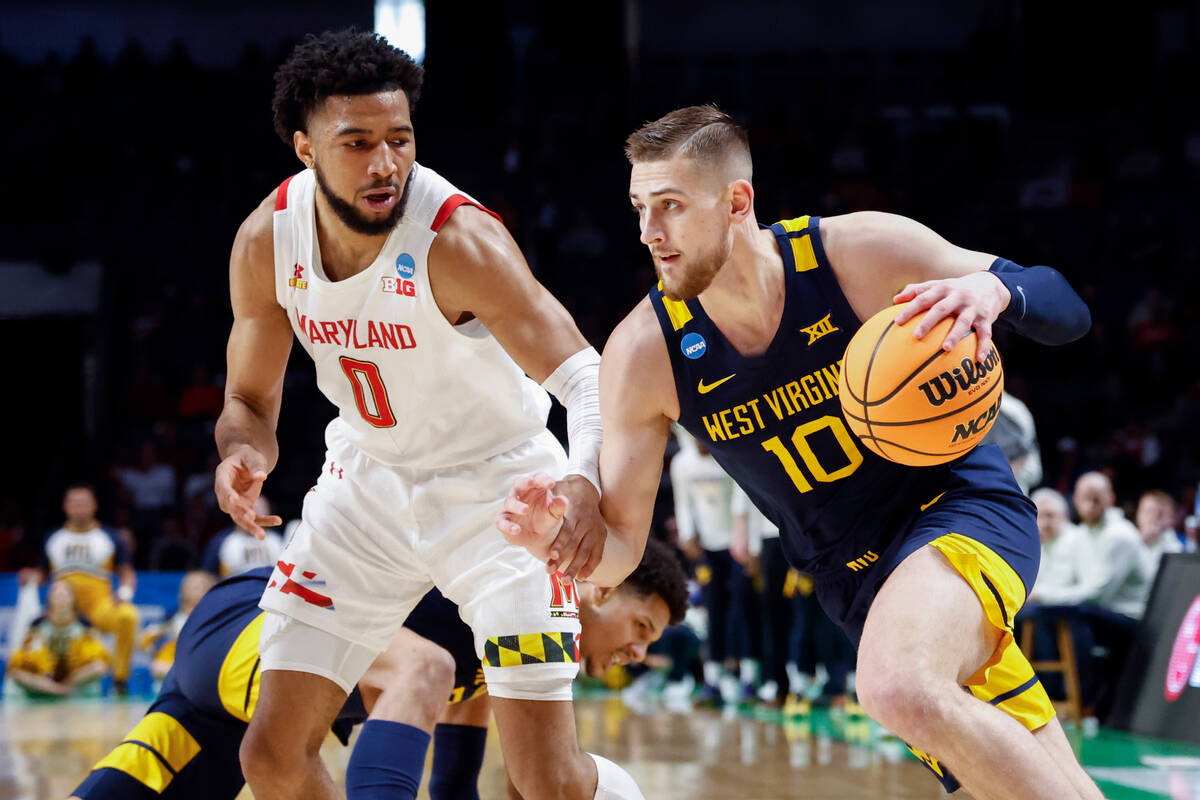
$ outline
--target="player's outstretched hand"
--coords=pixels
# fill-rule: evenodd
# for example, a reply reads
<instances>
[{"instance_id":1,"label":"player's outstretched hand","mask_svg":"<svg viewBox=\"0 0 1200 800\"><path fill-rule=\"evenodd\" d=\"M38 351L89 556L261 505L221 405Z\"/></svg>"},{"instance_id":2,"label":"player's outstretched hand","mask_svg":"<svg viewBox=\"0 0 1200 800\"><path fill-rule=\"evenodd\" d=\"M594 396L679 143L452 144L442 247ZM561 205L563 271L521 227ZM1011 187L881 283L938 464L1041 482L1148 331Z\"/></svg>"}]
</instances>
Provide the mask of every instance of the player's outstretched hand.
<instances>
[{"instance_id":1,"label":"player's outstretched hand","mask_svg":"<svg viewBox=\"0 0 1200 800\"><path fill-rule=\"evenodd\" d=\"M992 326L999 315L1008 305L1011 298L1009 291L994 274L983 270L956 278L935 280L908 285L893 298L893 303L908 303L896 316L894 324L901 325L921 313L926 312L913 331L914 338L921 339L942 320L948 317L956 317L955 322L941 345L948 352L974 328L977 335L976 361L984 361L992 346Z\"/></svg>"},{"instance_id":2,"label":"player's outstretched hand","mask_svg":"<svg viewBox=\"0 0 1200 800\"><path fill-rule=\"evenodd\" d=\"M516 479L495 520L497 527L509 543L527 548L536 558L544 562L549 560L550 548L561 528L568 505L567 497L555 494L556 481L542 472Z\"/></svg>"},{"instance_id":3,"label":"player's outstretched hand","mask_svg":"<svg viewBox=\"0 0 1200 800\"><path fill-rule=\"evenodd\" d=\"M261 454L251 448L242 448L218 464L215 475L215 490L221 510L230 515L235 524L254 535L261 540L265 538L265 528L282 525L282 519L275 515L259 516L253 508L261 492L262 486L267 476L266 461Z\"/></svg>"},{"instance_id":4,"label":"player's outstretched hand","mask_svg":"<svg viewBox=\"0 0 1200 800\"><path fill-rule=\"evenodd\" d=\"M601 562L608 533L607 525L599 510L600 496L594 485L586 478L580 475L568 475L558 482L556 490L568 500L567 512L558 535L550 547L547 567L550 572L561 571L566 578L587 579Z\"/></svg>"}]
</instances>

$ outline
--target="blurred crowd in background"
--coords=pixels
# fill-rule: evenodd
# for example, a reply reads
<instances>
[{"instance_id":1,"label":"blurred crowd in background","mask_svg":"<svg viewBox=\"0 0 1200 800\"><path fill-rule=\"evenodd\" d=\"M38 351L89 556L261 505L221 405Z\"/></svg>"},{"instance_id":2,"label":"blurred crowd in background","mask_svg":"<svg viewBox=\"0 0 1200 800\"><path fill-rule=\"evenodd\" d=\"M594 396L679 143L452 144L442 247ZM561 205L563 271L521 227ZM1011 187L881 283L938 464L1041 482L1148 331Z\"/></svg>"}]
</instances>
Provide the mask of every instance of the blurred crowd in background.
<instances>
[{"instance_id":1,"label":"blurred crowd in background","mask_svg":"<svg viewBox=\"0 0 1200 800\"><path fill-rule=\"evenodd\" d=\"M1089 20L1076 38L1067 16L1023 22L985 17L963 48L915 52L635 53L621 45L620 19L605 18L584 38L564 11L535 22L509 11L494 30L455 30L455 46L473 57L437 56L433 8L428 76L415 116L419 158L501 214L540 280L561 299L597 347L655 279L628 206L623 139L636 125L680 105L715 101L750 129L760 220L873 209L911 215L960 245L1062 270L1092 308L1093 329L1082 341L1054 350L1000 335L1008 390L1036 419L1036 454L1041 467L1039 510L1053 506L1060 522L1042 528L1050 562L1072 548L1056 544L1076 519L1084 532L1121 517L1142 550L1170 535L1193 548L1200 463L1200 314L1200 244L1192 217L1200 199L1200 114L1179 104L1199 66L1194 48L1176 46L1160 20ZM82 263L100 264L100 291L90 314L6 314L0 325L10 344L12 382L3 402L12 427L0 501L0 571L37 565L47 533L61 525L63 492L77 481L93 486L100 521L113 528L137 570L193 570L228 524L212 495L213 427L223 401L224 345L231 321L226 270L234 231L248 212L300 165L272 132L269 107L273 69L286 52L250 44L235 65L200 67L181 41L154 59L135 41L108 59L85 37L72 55L31 62L0 52L0 78L23 118L0 128L8 186L0 215L0 264L32 263L52 280L71 281ZM293 519L323 457L323 429L334 410L318 393L307 357L291 361L279 431L281 458L265 489L285 519ZM747 610L768 584L803 599L803 581L735 551L715 569L699 534L680 542L670 449L653 534L677 543L710 584L739 572L750 582L729 590ZM703 644L709 663L768 657L742 633L738 646ZM1104 605L1098 577L1089 571L1071 602ZM1106 497L1099 515L1080 496L1081 484ZM736 672L724 667L692 679L710 687ZM792 609L789 628L810 612ZM561 408L550 423L562 433ZM1142 524L1147 503L1156 522ZM1129 58L1114 62L1115 43Z\"/></svg>"}]
</instances>

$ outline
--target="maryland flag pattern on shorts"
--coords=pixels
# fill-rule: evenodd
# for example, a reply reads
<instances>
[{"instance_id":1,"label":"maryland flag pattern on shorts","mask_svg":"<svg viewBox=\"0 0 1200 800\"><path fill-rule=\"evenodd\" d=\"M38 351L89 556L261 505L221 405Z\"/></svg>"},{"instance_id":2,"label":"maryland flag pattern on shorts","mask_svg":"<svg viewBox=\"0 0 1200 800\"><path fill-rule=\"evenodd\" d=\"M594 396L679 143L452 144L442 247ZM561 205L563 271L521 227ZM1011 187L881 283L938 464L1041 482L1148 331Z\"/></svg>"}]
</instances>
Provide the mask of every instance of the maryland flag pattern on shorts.
<instances>
[{"instance_id":1,"label":"maryland flag pattern on shorts","mask_svg":"<svg viewBox=\"0 0 1200 800\"><path fill-rule=\"evenodd\" d=\"M484 665L490 667L504 667L543 663L574 663L578 660L573 633L565 632L547 632L491 637L484 644Z\"/></svg>"}]
</instances>

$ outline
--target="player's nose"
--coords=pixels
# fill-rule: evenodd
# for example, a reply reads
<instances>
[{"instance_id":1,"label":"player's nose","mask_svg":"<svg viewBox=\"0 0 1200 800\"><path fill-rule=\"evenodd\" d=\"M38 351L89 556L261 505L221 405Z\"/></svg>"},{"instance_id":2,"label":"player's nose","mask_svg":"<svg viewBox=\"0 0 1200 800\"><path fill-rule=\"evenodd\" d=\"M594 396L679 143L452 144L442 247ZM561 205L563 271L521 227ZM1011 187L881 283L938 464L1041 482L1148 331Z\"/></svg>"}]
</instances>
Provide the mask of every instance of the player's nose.
<instances>
[{"instance_id":1,"label":"player's nose","mask_svg":"<svg viewBox=\"0 0 1200 800\"><path fill-rule=\"evenodd\" d=\"M644 244L649 245L653 243L662 241L664 233L662 227L652 213L647 212L643 218L641 232L640 241Z\"/></svg>"},{"instance_id":2,"label":"player's nose","mask_svg":"<svg viewBox=\"0 0 1200 800\"><path fill-rule=\"evenodd\" d=\"M385 142L374 150L368 167L371 177L379 179L387 179L393 176L399 169L398 159Z\"/></svg>"},{"instance_id":3,"label":"player's nose","mask_svg":"<svg viewBox=\"0 0 1200 800\"><path fill-rule=\"evenodd\" d=\"M634 642L629 645L628 650L630 654L630 660L636 663L640 663L644 661L647 653L647 645L640 642Z\"/></svg>"}]
</instances>

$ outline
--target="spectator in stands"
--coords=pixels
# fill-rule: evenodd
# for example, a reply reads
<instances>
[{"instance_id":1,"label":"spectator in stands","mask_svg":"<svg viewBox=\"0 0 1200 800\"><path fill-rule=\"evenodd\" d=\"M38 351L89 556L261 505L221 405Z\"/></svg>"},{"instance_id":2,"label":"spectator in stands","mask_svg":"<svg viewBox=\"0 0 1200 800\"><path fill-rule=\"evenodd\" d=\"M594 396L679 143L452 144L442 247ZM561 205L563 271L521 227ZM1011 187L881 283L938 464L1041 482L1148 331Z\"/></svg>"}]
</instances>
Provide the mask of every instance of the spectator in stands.
<instances>
[{"instance_id":1,"label":"spectator in stands","mask_svg":"<svg viewBox=\"0 0 1200 800\"><path fill-rule=\"evenodd\" d=\"M746 624L745 616L737 607L737 580L743 577L742 570L730 554L732 524L731 509L734 483L708 452L689 434L680 430L678 434L680 450L671 460L669 471L675 506L675 518L680 546L689 557L700 562L697 573L708 618L707 654L703 670L704 683L699 700L704 703L737 702L740 673L737 648L738 627Z\"/></svg>"},{"instance_id":2,"label":"spectator in stands","mask_svg":"<svg viewBox=\"0 0 1200 800\"><path fill-rule=\"evenodd\" d=\"M214 536L205 549L201 565L201 569L220 579L257 567L274 565L283 546L283 539L275 529L267 529L265 539L261 540L239 527L233 526ZM271 506L265 495L260 495L254 506L254 510L259 517L270 516Z\"/></svg>"},{"instance_id":3,"label":"spectator in stands","mask_svg":"<svg viewBox=\"0 0 1200 800\"><path fill-rule=\"evenodd\" d=\"M189 537L181 518L174 515L165 519L162 525L161 534L152 545L148 561L149 569L155 571L182 571L196 568L198 560L198 550L197 543Z\"/></svg>"},{"instance_id":4,"label":"spectator in stands","mask_svg":"<svg viewBox=\"0 0 1200 800\"><path fill-rule=\"evenodd\" d=\"M168 619L147 631L143 641L143 649L153 649L150 671L155 680L162 680L174 664L176 641L190 613L205 594L215 584L216 579L206 571L193 571L187 573L181 581L178 598L178 610Z\"/></svg>"},{"instance_id":5,"label":"spectator in stands","mask_svg":"<svg viewBox=\"0 0 1200 800\"><path fill-rule=\"evenodd\" d=\"M1075 485L1073 500L1084 531L1090 540L1097 557L1089 563L1099 571L1088 580L1094 587L1094 593L1088 599L1100 607L1135 620L1140 619L1144 611L1150 588L1142 573L1142 541L1136 527L1126 519L1120 508L1114 506L1115 496L1109 476L1099 472L1089 472L1080 476Z\"/></svg>"},{"instance_id":6,"label":"spectator in stands","mask_svg":"<svg viewBox=\"0 0 1200 800\"><path fill-rule=\"evenodd\" d=\"M991 429L985 438L985 442L998 444L1009 462L1019 485L1026 494L1041 482L1043 475L1042 463L1032 414L1024 403L1006 391L1002 396L999 413Z\"/></svg>"},{"instance_id":7,"label":"spectator in stands","mask_svg":"<svg viewBox=\"0 0 1200 800\"><path fill-rule=\"evenodd\" d=\"M1152 588L1163 554L1183 552L1183 541L1173 528L1176 514L1176 505L1174 499L1166 492L1159 490L1151 490L1142 494L1136 512L1136 525L1144 545L1142 570L1145 582Z\"/></svg>"},{"instance_id":8,"label":"spectator in stands","mask_svg":"<svg viewBox=\"0 0 1200 800\"><path fill-rule=\"evenodd\" d=\"M32 694L55 697L66 697L80 687L100 678L108 672L109 655L94 632L80 619L75 607L76 599L69 583L64 580L56 580L48 591L46 616L34 623L20 648L13 654L8 667L8 676Z\"/></svg>"},{"instance_id":9,"label":"spectator in stands","mask_svg":"<svg viewBox=\"0 0 1200 800\"><path fill-rule=\"evenodd\" d=\"M133 509L133 528L143 545L161 527L163 519L176 502L176 477L174 468L160 459L157 446L152 441L146 440L140 445L137 466L120 468L115 471L115 476L123 488L129 493Z\"/></svg>"},{"instance_id":10,"label":"spectator in stands","mask_svg":"<svg viewBox=\"0 0 1200 800\"><path fill-rule=\"evenodd\" d=\"M1092 589L1087 600L1096 605L1080 611L1086 622L1072 627L1085 707L1092 708L1098 718L1103 719L1111 705L1116 685L1138 621L1144 613L1150 586L1143 573L1143 544L1137 530L1114 504L1115 496L1110 479L1101 472L1087 472L1076 481L1073 498L1083 531L1090 541L1094 557L1086 563L1093 572L1087 580Z\"/></svg>"},{"instance_id":11,"label":"spectator in stands","mask_svg":"<svg viewBox=\"0 0 1200 800\"><path fill-rule=\"evenodd\" d=\"M63 498L64 525L46 536L41 567L21 570L19 582L41 581L49 571L55 581L68 584L80 612L98 629L115 635L114 687L118 693L125 694L130 668L130 662L138 621L137 611L132 602L136 579L129 555L117 532L100 524L96 517L98 507L94 491L89 485L77 484L67 488ZM120 581L114 599L112 576L115 571Z\"/></svg>"},{"instance_id":12,"label":"spectator in stands","mask_svg":"<svg viewBox=\"0 0 1200 800\"><path fill-rule=\"evenodd\" d=\"M1031 495L1037 509L1037 521L1041 543L1041 561L1035 584L1029 594L1028 602L1046 605L1075 605L1090 599L1096 593L1098 568L1094 563L1096 556L1091 541L1083 530L1070 522L1068 502L1059 492L1049 488L1039 488Z\"/></svg>"}]
</instances>

